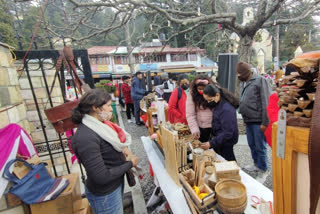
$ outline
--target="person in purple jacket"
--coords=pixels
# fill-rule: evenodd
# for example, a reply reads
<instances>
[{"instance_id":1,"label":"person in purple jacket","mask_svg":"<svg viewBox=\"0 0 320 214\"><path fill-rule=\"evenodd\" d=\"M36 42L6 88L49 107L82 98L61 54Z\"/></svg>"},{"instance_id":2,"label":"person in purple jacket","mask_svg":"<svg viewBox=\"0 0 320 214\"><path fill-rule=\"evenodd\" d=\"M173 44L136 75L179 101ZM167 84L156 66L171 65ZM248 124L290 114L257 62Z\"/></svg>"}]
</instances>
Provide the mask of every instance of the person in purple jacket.
<instances>
[{"instance_id":1,"label":"person in purple jacket","mask_svg":"<svg viewBox=\"0 0 320 214\"><path fill-rule=\"evenodd\" d=\"M201 143L201 148L206 149L212 148L220 155L225 159L229 161L236 160L233 149L233 147L238 141L238 127L237 122L236 109L239 105L239 100L231 93L225 89L219 88L212 84L210 84L205 87L203 92L203 96L207 101L213 105L213 113L212 132L214 137L209 142Z\"/></svg>"}]
</instances>

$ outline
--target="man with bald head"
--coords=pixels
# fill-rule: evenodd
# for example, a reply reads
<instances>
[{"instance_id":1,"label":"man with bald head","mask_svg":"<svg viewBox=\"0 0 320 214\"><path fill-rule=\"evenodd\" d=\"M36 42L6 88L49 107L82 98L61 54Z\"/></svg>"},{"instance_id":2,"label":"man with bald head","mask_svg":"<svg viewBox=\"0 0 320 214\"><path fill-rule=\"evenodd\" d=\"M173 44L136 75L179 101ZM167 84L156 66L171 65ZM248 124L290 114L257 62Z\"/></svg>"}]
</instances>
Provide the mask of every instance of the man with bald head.
<instances>
[{"instance_id":1,"label":"man with bald head","mask_svg":"<svg viewBox=\"0 0 320 214\"><path fill-rule=\"evenodd\" d=\"M268 104L268 99L271 93L271 89L269 84L265 78L258 74L253 73L250 65L244 62L239 62L236 66L236 70L237 76L240 81L240 105L239 110L241 114L246 125L247 140L250 148L254 164L249 166L243 167L249 171L258 171L258 180L263 184L267 176L267 168L268 170L267 161L268 163L267 154L266 142L264 132L269 124L269 120L266 109Z\"/></svg>"}]
</instances>

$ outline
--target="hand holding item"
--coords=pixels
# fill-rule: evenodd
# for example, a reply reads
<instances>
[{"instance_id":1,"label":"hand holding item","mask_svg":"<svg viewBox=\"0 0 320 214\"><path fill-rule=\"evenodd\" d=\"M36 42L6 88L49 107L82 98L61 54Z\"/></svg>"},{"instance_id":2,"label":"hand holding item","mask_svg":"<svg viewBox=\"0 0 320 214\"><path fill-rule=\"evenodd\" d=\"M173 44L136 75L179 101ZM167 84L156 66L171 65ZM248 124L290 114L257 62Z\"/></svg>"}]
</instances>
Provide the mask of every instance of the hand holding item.
<instances>
[{"instance_id":1,"label":"hand holding item","mask_svg":"<svg viewBox=\"0 0 320 214\"><path fill-rule=\"evenodd\" d=\"M260 125L260 130L261 132L265 132L265 131L267 128L268 127L264 125Z\"/></svg>"},{"instance_id":2,"label":"hand holding item","mask_svg":"<svg viewBox=\"0 0 320 214\"><path fill-rule=\"evenodd\" d=\"M207 150L210 148L210 143L208 142L204 142L206 143L201 143L200 146L202 149Z\"/></svg>"},{"instance_id":3,"label":"hand holding item","mask_svg":"<svg viewBox=\"0 0 320 214\"><path fill-rule=\"evenodd\" d=\"M123 153L125 156L126 157L130 156L131 154L132 156L132 152L126 147L123 151Z\"/></svg>"},{"instance_id":4,"label":"hand holding item","mask_svg":"<svg viewBox=\"0 0 320 214\"><path fill-rule=\"evenodd\" d=\"M131 163L132 161L133 167L136 167L138 165L139 159L136 155L131 155L130 158Z\"/></svg>"},{"instance_id":5,"label":"hand holding item","mask_svg":"<svg viewBox=\"0 0 320 214\"><path fill-rule=\"evenodd\" d=\"M194 134L193 132L193 137L196 141L197 140L200 138L200 132L196 132Z\"/></svg>"}]
</instances>

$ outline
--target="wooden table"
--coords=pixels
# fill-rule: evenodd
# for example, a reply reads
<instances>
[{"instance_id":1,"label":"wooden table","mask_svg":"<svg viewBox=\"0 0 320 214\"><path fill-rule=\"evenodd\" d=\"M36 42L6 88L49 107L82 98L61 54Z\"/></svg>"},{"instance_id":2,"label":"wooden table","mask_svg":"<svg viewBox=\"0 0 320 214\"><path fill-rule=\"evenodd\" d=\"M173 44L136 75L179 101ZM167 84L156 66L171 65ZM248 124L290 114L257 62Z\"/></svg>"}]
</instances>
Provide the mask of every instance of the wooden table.
<instances>
[{"instance_id":1,"label":"wooden table","mask_svg":"<svg viewBox=\"0 0 320 214\"><path fill-rule=\"evenodd\" d=\"M153 141L148 137L141 137L141 138L150 163L152 166L153 171L166 198L174 214L189 214L191 213L188 207L188 205L182 191L182 187L175 184L165 169L165 161L162 153L158 151L157 147ZM244 214L258 214L261 212L251 206L251 196L262 197L264 200L273 202L273 194L271 190L264 186L246 173L240 169L240 174L242 181L242 183L246 186L247 190L248 204Z\"/></svg>"}]
</instances>

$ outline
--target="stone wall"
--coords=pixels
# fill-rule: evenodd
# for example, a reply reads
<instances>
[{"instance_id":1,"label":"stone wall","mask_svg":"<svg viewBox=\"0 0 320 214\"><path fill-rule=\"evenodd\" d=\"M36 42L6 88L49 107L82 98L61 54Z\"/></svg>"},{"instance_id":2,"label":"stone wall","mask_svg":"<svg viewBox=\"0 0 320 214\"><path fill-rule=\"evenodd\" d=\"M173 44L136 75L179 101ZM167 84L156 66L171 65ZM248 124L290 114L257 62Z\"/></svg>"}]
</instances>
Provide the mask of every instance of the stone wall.
<instances>
[{"instance_id":1,"label":"stone wall","mask_svg":"<svg viewBox=\"0 0 320 214\"><path fill-rule=\"evenodd\" d=\"M20 68L21 61L13 61L9 46L0 42L0 129L11 123L16 123L25 129L32 139L33 143L45 142L45 140L32 92L25 70L17 72L17 68ZM29 72L40 110L46 130L47 135L50 142L50 148L55 152L62 151L58 135L51 124L47 119L44 113L44 108L50 108L50 104L48 101L48 97L42 72L39 66L39 62L34 60L28 62L30 72ZM27 206L22 203L19 199L12 195L8 194L0 198L0 214L20 214L29 213ZM65 160L62 153L53 155L58 176L67 174ZM63 99L58 79L55 84L55 87L51 95L54 107L63 103ZM52 84L55 72L55 69L50 61L46 61L44 64L44 68L47 82L50 88ZM39 145L36 145L37 150L41 156L48 154L46 144ZM52 166L51 161L49 156L44 156L40 158L49 164L49 166ZM71 154L67 153L67 160L71 169Z\"/></svg>"}]
</instances>

